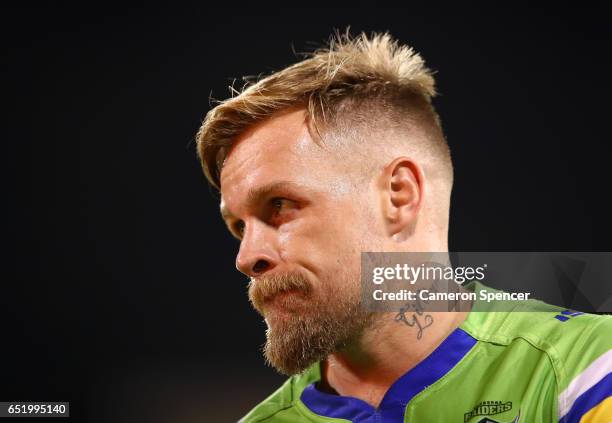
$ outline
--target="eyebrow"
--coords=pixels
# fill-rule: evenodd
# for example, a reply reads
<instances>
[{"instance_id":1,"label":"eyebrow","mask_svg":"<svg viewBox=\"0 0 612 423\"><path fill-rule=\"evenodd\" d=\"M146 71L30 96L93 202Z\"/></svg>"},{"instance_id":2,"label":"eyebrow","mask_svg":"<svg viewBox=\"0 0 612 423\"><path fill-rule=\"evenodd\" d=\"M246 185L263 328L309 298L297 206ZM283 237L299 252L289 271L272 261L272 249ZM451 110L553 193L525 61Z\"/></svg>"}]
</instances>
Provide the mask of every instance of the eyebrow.
<instances>
[{"instance_id":1,"label":"eyebrow","mask_svg":"<svg viewBox=\"0 0 612 423\"><path fill-rule=\"evenodd\" d=\"M304 188L300 185L290 181L277 181L279 182L274 182L250 189L247 193L246 200L246 206L249 208L273 192L293 190L304 190ZM219 209L224 220L233 217L233 215L225 206L223 200Z\"/></svg>"}]
</instances>

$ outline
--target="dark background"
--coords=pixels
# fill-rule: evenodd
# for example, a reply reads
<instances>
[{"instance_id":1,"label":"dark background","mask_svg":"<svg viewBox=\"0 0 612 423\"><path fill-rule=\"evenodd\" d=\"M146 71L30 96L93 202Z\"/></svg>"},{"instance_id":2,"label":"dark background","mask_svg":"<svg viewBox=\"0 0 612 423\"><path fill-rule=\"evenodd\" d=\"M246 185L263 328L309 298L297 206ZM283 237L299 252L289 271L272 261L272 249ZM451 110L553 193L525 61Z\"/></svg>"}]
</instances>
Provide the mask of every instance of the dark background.
<instances>
[{"instance_id":1,"label":"dark background","mask_svg":"<svg viewBox=\"0 0 612 423\"><path fill-rule=\"evenodd\" d=\"M443 9L427 11L360 4L335 8L300 8L229 5L223 10L203 5L176 9L52 6L1 10L3 110L2 170L5 184L1 306L0 400L71 401L71 422L167 421L180 423L235 421L284 380L264 365L259 351L265 327L246 299L246 279L233 268L238 244L225 231L217 211L217 196L208 188L197 161L192 140L209 105L209 96L226 99L232 79L274 71L297 60L291 50L306 51L326 40L334 28L387 31L417 49L436 72L440 96L435 100L453 152L456 169L449 249L464 251L610 251L610 77L612 70L609 15L599 6L577 9L558 5L552 10L464 10L462 15Z\"/></svg>"}]
</instances>

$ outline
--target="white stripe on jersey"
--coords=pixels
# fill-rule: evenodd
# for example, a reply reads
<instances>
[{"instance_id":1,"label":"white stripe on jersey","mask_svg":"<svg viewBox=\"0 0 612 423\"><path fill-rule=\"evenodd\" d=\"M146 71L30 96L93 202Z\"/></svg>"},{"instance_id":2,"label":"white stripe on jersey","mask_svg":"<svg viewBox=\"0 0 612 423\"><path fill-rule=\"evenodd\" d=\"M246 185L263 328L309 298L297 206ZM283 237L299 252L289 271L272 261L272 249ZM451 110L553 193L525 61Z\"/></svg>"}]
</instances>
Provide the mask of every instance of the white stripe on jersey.
<instances>
[{"instance_id":1,"label":"white stripe on jersey","mask_svg":"<svg viewBox=\"0 0 612 423\"><path fill-rule=\"evenodd\" d=\"M609 373L612 372L612 350L609 350L594 361L589 366L573 379L565 390L560 394L558 399L559 417L563 417L570 409L576 399L602 379Z\"/></svg>"}]
</instances>

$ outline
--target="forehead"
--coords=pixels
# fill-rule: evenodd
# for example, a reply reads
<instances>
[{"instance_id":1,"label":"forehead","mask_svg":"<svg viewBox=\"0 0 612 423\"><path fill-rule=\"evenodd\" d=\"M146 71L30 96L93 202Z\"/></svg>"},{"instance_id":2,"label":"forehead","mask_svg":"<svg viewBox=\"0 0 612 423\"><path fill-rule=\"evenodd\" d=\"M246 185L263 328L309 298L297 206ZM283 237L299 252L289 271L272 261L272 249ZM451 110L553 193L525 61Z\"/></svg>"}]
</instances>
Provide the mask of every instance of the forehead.
<instances>
[{"instance_id":1,"label":"forehead","mask_svg":"<svg viewBox=\"0 0 612 423\"><path fill-rule=\"evenodd\" d=\"M316 179L327 165L330 160L323 152L322 148L312 139L305 120L306 116L304 109L297 109L279 114L251 128L240 136L234 143L226 159L221 172L221 185L222 203L229 203L241 196L245 196L250 189L280 181L288 181L307 186L318 185Z\"/></svg>"}]
</instances>

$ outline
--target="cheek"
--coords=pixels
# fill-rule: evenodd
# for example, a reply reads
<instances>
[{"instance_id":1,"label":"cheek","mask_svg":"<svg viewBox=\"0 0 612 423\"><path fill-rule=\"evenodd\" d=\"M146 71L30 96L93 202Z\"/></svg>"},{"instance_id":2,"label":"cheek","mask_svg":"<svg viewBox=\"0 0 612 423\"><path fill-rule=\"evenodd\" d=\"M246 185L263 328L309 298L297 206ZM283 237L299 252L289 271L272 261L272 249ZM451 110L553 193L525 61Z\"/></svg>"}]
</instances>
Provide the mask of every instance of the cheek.
<instances>
[{"instance_id":1,"label":"cheek","mask_svg":"<svg viewBox=\"0 0 612 423\"><path fill-rule=\"evenodd\" d=\"M354 230L355 226L363 225L363 222L356 222L356 215L350 215L343 216L332 216L328 215L324 218L317 218L311 216L283 225L279 231L279 249L281 258L286 262L301 264L316 273L342 272L347 271L354 273L355 269L359 270L360 262L361 232Z\"/></svg>"}]
</instances>

